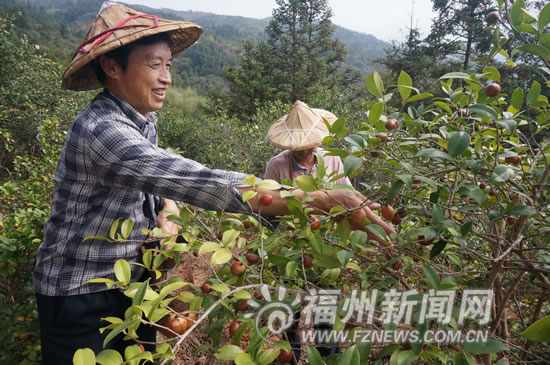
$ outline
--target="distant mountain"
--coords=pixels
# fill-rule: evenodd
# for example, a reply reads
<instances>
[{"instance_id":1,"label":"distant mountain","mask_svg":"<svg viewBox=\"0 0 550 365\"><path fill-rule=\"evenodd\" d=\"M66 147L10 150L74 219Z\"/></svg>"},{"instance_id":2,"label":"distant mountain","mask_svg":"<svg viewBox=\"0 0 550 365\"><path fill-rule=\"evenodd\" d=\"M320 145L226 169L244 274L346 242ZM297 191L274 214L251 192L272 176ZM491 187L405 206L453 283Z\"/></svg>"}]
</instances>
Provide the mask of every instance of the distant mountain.
<instances>
[{"instance_id":1,"label":"distant mountain","mask_svg":"<svg viewBox=\"0 0 550 365\"><path fill-rule=\"evenodd\" d=\"M129 4L134 9L167 18L187 20L202 25L205 33L199 42L175 60L176 71L181 79L175 80L176 84L192 86L203 90L212 87L225 87L223 76L223 66L237 66L239 51L244 40L255 42L266 39L264 30L270 19L258 19L236 16L219 15L205 12L187 11L180 11L169 9L155 9L145 6ZM38 44L49 56L68 61L88 26L94 19L104 0L0 0L0 14L12 13L20 8L24 14L16 20L17 27L33 42ZM337 25L335 35L348 49L345 64L357 68L366 74L376 69L372 60L386 55L384 49L391 47L389 43L379 40L371 35L352 31Z\"/></svg>"}]
</instances>

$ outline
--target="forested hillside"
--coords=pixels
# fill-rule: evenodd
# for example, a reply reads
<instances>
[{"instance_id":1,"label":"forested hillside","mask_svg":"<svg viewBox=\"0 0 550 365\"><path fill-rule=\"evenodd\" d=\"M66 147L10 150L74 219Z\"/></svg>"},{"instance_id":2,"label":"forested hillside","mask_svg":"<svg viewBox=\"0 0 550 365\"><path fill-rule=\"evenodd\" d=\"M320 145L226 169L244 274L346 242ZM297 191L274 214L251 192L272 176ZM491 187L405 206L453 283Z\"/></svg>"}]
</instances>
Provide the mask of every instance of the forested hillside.
<instances>
[{"instance_id":1,"label":"forested hillside","mask_svg":"<svg viewBox=\"0 0 550 365\"><path fill-rule=\"evenodd\" d=\"M235 16L218 15L210 13L189 11L178 11L170 9L155 9L138 5L130 5L134 9L172 19L182 19L196 23L204 27L204 34L199 42L175 60L176 71L180 78L176 78L175 86L190 86L203 92L213 88L227 88L223 78L223 67L236 67L243 40L256 41L265 39L264 30L270 19L257 19ZM86 25L93 20L103 0L0 0L0 12L5 13L19 11L23 13L14 21L20 32L26 34L31 42L38 44L49 57L55 58L62 62L68 62L79 40L87 29ZM370 35L349 30L338 26L333 36L338 38L348 49L344 64L359 69L364 76L376 68L372 61L385 55L384 49L391 47L388 43L377 39Z\"/></svg>"}]
</instances>

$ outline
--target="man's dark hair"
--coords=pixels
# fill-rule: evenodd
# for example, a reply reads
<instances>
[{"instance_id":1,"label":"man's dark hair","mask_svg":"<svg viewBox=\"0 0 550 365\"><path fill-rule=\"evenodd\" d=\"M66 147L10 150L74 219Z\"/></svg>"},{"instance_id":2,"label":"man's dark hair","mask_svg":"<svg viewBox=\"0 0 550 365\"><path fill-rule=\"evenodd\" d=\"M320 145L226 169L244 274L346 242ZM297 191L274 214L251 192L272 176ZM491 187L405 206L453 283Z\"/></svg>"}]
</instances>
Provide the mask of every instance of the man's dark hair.
<instances>
[{"instance_id":1,"label":"man's dark hair","mask_svg":"<svg viewBox=\"0 0 550 365\"><path fill-rule=\"evenodd\" d=\"M125 71L128 65L128 60L131 53L137 46L142 45L146 46L161 43L166 43L171 49L172 43L170 36L167 33L163 32L139 39L126 45L113 50L103 55L110 58L111 58ZM95 69L97 79L103 84L106 78L106 75L99 62L99 57L92 61Z\"/></svg>"}]
</instances>

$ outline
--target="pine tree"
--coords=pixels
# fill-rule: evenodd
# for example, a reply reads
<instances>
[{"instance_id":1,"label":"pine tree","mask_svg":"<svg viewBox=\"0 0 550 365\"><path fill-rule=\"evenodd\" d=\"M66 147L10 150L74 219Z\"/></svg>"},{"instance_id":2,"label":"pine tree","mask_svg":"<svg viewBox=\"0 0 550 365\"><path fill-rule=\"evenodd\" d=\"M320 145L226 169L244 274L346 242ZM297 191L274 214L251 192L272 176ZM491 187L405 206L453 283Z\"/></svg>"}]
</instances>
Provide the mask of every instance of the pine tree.
<instances>
[{"instance_id":1,"label":"pine tree","mask_svg":"<svg viewBox=\"0 0 550 365\"><path fill-rule=\"evenodd\" d=\"M345 87L356 80L359 75L341 69L347 49L340 41L332 38L335 28L331 20L332 12L326 0L277 0L277 8L273 10L273 18L266 28L267 40L254 45L245 43L238 67L227 69L225 74L231 85L231 91L234 97L233 110L242 114L250 114L255 108L254 103L277 99L287 103L292 103L299 99L307 102L308 96L320 89L331 90Z\"/></svg>"}]
</instances>

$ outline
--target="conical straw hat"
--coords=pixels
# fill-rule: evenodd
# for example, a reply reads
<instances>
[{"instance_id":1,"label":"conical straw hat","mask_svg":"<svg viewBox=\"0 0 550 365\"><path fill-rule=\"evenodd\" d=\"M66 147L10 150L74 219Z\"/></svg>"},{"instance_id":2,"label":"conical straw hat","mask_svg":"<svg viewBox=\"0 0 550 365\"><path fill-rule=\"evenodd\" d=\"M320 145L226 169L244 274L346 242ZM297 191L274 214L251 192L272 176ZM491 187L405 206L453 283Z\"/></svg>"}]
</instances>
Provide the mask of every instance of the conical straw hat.
<instances>
[{"instance_id":1,"label":"conical straw hat","mask_svg":"<svg viewBox=\"0 0 550 365\"><path fill-rule=\"evenodd\" d=\"M315 109L311 108L301 101L297 101L289 113L281 118L270 127L267 136L268 139L273 145L283 149L295 150L303 150L315 147L320 146L324 138L330 134L323 120L324 117L331 126L338 118L332 113L322 109Z\"/></svg>"},{"instance_id":2,"label":"conical straw hat","mask_svg":"<svg viewBox=\"0 0 550 365\"><path fill-rule=\"evenodd\" d=\"M144 37L165 32L170 36L172 43L172 55L175 56L196 42L202 34L203 30L201 26L185 21L175 21L163 19L156 16L141 13L120 4L105 2L95 20L88 31L83 42L78 48L70 64L62 76L62 88L74 90L90 90L103 87L97 79L95 71L91 64L92 60L108 52Z\"/></svg>"}]
</instances>

